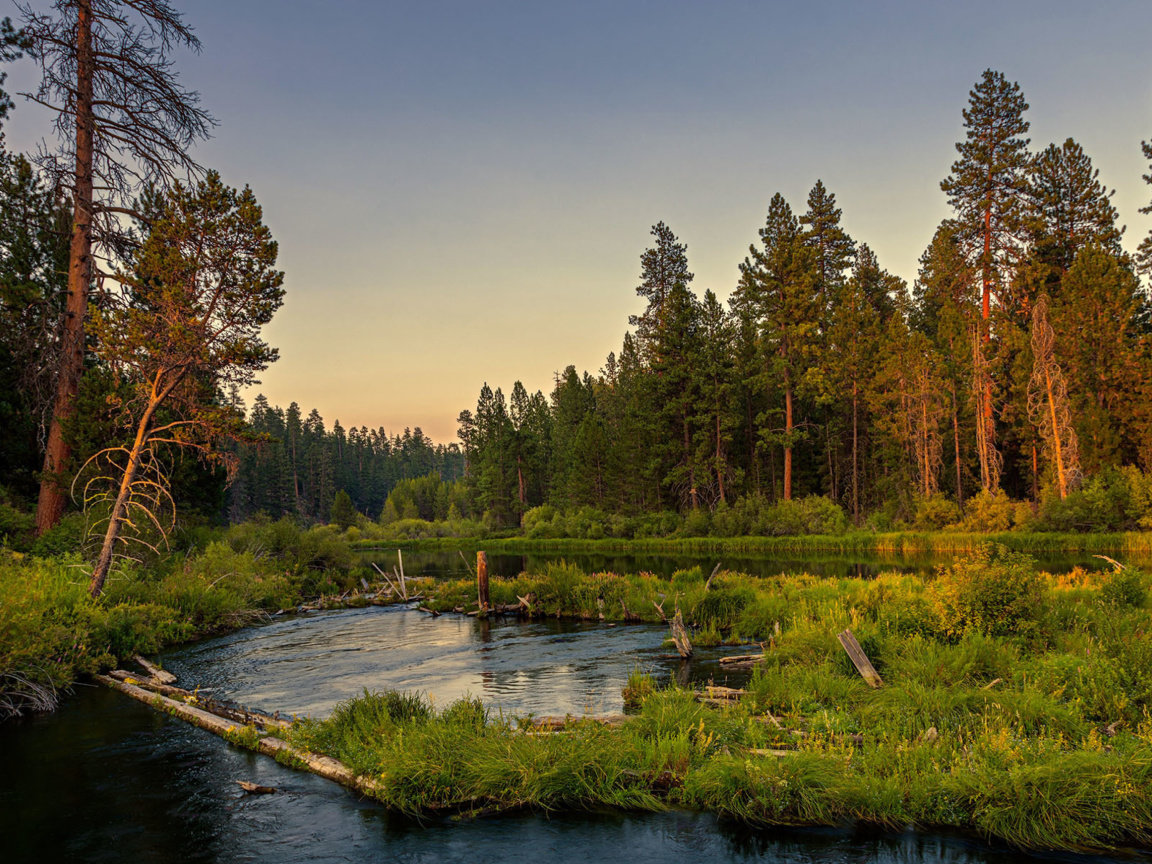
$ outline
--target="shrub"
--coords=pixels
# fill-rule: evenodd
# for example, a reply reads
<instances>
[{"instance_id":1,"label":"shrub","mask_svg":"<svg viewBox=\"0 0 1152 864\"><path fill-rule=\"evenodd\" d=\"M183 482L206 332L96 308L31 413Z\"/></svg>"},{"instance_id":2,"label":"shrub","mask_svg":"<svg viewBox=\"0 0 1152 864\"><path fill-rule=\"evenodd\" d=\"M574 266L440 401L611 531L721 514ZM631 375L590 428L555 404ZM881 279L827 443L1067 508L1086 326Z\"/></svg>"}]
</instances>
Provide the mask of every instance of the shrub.
<instances>
[{"instance_id":1,"label":"shrub","mask_svg":"<svg viewBox=\"0 0 1152 864\"><path fill-rule=\"evenodd\" d=\"M846 531L848 523L846 515L841 507L824 496L810 496L805 498L779 502L765 510L758 525L759 533L769 536L781 536L823 534L841 534Z\"/></svg>"},{"instance_id":2,"label":"shrub","mask_svg":"<svg viewBox=\"0 0 1152 864\"><path fill-rule=\"evenodd\" d=\"M920 501L917 507L914 519L913 526L916 530L927 531L939 530L960 521L961 515L958 505L941 493L937 493Z\"/></svg>"},{"instance_id":3,"label":"shrub","mask_svg":"<svg viewBox=\"0 0 1152 864\"><path fill-rule=\"evenodd\" d=\"M1053 488L1045 489L1038 526L1041 530L1060 531L1095 531L1106 532L1152 528L1152 479L1133 466L1123 468L1110 468L1089 479L1078 489L1072 491L1062 500Z\"/></svg>"},{"instance_id":4,"label":"shrub","mask_svg":"<svg viewBox=\"0 0 1152 864\"><path fill-rule=\"evenodd\" d=\"M35 524L34 517L29 513L24 513L5 501L0 500L0 547L5 545L18 550L25 550L31 537Z\"/></svg>"},{"instance_id":5,"label":"shrub","mask_svg":"<svg viewBox=\"0 0 1152 864\"><path fill-rule=\"evenodd\" d=\"M526 535L531 538L551 538L557 536L555 523L557 512L555 508L550 505L545 504L527 510L521 517L521 523Z\"/></svg>"},{"instance_id":6,"label":"shrub","mask_svg":"<svg viewBox=\"0 0 1152 864\"><path fill-rule=\"evenodd\" d=\"M1025 633L1034 628L1041 609L1042 583L1029 556L1010 551L1002 545L984 544L976 550L958 555L953 564L939 568L939 579L933 587L932 596L943 632L956 637L972 630L994 636Z\"/></svg>"},{"instance_id":7,"label":"shrub","mask_svg":"<svg viewBox=\"0 0 1152 864\"><path fill-rule=\"evenodd\" d=\"M1129 567L1114 570L1106 577L1101 587L1101 598L1104 602L1117 607L1138 608L1145 604L1147 596L1147 581L1145 576L1139 569Z\"/></svg>"},{"instance_id":8,"label":"shrub","mask_svg":"<svg viewBox=\"0 0 1152 864\"><path fill-rule=\"evenodd\" d=\"M699 507L692 510L687 514L679 531L680 536L689 537L704 537L710 534L710 520L708 510Z\"/></svg>"},{"instance_id":9,"label":"shrub","mask_svg":"<svg viewBox=\"0 0 1152 864\"><path fill-rule=\"evenodd\" d=\"M1003 490L999 490L994 494L982 489L978 494L969 500L964 520L959 526L962 530L970 532L1005 532L1012 528L1016 520L1016 505Z\"/></svg>"}]
</instances>

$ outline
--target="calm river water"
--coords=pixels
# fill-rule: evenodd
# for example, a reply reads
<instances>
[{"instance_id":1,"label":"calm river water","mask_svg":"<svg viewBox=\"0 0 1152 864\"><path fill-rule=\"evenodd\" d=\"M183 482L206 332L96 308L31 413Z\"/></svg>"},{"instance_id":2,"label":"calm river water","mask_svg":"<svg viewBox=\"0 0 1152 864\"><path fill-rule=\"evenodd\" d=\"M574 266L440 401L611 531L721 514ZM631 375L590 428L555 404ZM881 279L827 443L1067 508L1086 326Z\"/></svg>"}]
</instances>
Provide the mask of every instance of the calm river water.
<instances>
[{"instance_id":1,"label":"calm river water","mask_svg":"<svg viewBox=\"0 0 1152 864\"><path fill-rule=\"evenodd\" d=\"M82 687L55 715L0 725L0 862L470 862L595 862L628 858L630 864L645 862L874 862L878 864L1133 860L1025 855L968 838L909 832L896 834L840 830L752 830L694 813L506 817L473 821L406 820L325 780L284 767L103 688ZM214 694L266 709L324 716L339 701L369 689L400 688L426 691L439 705L469 692L497 709L516 713L616 712L621 709L620 691L629 673L638 666L661 675L739 685L740 678L723 679L716 659L732 649L706 649L687 667L661 647L663 629L638 625L484 622L452 616L436 618L405 609L372 608L293 617L168 653L163 659L185 684L216 688ZM243 796L237 780L249 780L281 790L273 796Z\"/></svg>"}]
</instances>

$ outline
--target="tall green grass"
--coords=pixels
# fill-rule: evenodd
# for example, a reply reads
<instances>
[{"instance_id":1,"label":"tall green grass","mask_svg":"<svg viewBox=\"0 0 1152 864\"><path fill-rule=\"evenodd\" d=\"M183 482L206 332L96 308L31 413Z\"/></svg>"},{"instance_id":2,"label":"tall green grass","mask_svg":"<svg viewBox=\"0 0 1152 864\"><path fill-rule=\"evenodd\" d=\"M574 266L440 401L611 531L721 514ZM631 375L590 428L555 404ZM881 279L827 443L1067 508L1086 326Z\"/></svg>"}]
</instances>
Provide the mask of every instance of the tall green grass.
<instances>
[{"instance_id":1,"label":"tall green grass","mask_svg":"<svg viewBox=\"0 0 1152 864\"><path fill-rule=\"evenodd\" d=\"M327 529L306 530L287 521L248 523L207 538L205 546L146 567L132 563L112 573L99 601L88 597L88 564L75 555L37 557L0 549L0 719L27 712L53 710L61 693L80 675L102 670L135 653L149 653L199 635L240 627L280 608L294 607L305 598L345 590L358 581L347 542Z\"/></svg>"},{"instance_id":2,"label":"tall green grass","mask_svg":"<svg viewBox=\"0 0 1152 864\"><path fill-rule=\"evenodd\" d=\"M329 720L300 723L291 733L296 744L338 757L377 781L376 797L404 812L690 807L761 825L868 823L896 828L912 825L950 826L1035 849L1096 850L1152 842L1152 612L1148 605L1149 577L1137 570L1041 575L1020 554L992 546L959 557L932 578L890 573L873 580L784 576L762 580L722 571L705 592L706 575L694 568L662 580L649 574L586 574L568 565L551 565L539 573L491 583L494 601L530 595L538 613L588 615L623 605L658 619L652 600L678 606L696 625L765 641L768 645L738 705L720 710L706 707L683 689L660 689L652 678L636 672L628 681L624 697L636 712L617 730L583 719L556 735L541 734L517 719L491 715L473 699L437 712L420 697L373 693L341 705ZM861 679L835 637L850 626L886 683L874 690ZM436 603L456 603L474 588L469 581L442 584Z\"/></svg>"}]
</instances>

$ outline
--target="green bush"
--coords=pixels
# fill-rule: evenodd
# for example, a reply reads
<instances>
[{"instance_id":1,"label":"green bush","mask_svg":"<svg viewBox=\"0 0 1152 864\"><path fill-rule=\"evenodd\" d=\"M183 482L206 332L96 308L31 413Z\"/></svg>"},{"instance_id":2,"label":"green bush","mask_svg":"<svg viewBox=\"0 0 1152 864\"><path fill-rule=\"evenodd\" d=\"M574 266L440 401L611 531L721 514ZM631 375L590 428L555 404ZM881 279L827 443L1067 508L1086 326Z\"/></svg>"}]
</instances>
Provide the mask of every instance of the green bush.
<instances>
[{"instance_id":1,"label":"green bush","mask_svg":"<svg viewBox=\"0 0 1152 864\"><path fill-rule=\"evenodd\" d=\"M1086 480L1079 489L1074 489L1062 500L1054 488L1047 488L1043 497L1040 515L1036 526L1038 530L1069 532L1110 532L1152 529L1152 476L1146 475L1133 466L1122 468L1109 468Z\"/></svg>"},{"instance_id":2,"label":"green bush","mask_svg":"<svg viewBox=\"0 0 1152 864\"><path fill-rule=\"evenodd\" d=\"M1104 602L1114 606L1121 607L1138 608L1144 606L1148 594L1147 579L1140 570L1130 567L1114 569L1105 579L1101 587L1101 598Z\"/></svg>"},{"instance_id":3,"label":"green bush","mask_svg":"<svg viewBox=\"0 0 1152 864\"><path fill-rule=\"evenodd\" d=\"M1002 545L985 544L976 550L959 554L952 565L939 568L939 577L932 590L932 595L942 631L956 638L973 630L989 635L1004 635L1025 633L1033 629L1041 611L1042 583L1031 558L1021 553L1012 552Z\"/></svg>"},{"instance_id":4,"label":"green bush","mask_svg":"<svg viewBox=\"0 0 1152 864\"><path fill-rule=\"evenodd\" d=\"M35 525L35 520L32 514L23 512L5 501L0 500L0 546L5 546L20 551L26 551L30 542Z\"/></svg>"},{"instance_id":5,"label":"green bush","mask_svg":"<svg viewBox=\"0 0 1152 864\"><path fill-rule=\"evenodd\" d=\"M959 522L961 518L960 509L956 503L941 493L936 493L930 497L921 500L917 506L913 524L914 530L925 531L936 531Z\"/></svg>"},{"instance_id":6,"label":"green bush","mask_svg":"<svg viewBox=\"0 0 1152 864\"><path fill-rule=\"evenodd\" d=\"M958 527L965 532L1005 532L1011 530L1016 522L1017 506L1002 489L993 494L982 490L967 502L965 517Z\"/></svg>"}]
</instances>

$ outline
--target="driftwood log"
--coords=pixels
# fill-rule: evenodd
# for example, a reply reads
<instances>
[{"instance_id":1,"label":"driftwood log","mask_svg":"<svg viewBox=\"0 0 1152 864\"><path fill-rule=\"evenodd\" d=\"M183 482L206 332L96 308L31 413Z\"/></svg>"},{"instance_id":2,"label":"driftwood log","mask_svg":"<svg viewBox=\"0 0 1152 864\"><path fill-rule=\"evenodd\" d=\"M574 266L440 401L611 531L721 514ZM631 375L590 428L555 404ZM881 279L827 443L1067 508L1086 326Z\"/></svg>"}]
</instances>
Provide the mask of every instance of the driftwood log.
<instances>
[{"instance_id":1,"label":"driftwood log","mask_svg":"<svg viewBox=\"0 0 1152 864\"><path fill-rule=\"evenodd\" d=\"M678 608L670 624L671 636L681 657L686 659L691 657L693 653L693 648L686 628L683 621L681 612Z\"/></svg>"},{"instance_id":2,"label":"driftwood log","mask_svg":"<svg viewBox=\"0 0 1152 864\"><path fill-rule=\"evenodd\" d=\"M883 681L873 666L849 628L838 634L837 638L860 674L871 687L878 688L883 685Z\"/></svg>"},{"instance_id":3,"label":"driftwood log","mask_svg":"<svg viewBox=\"0 0 1152 864\"><path fill-rule=\"evenodd\" d=\"M133 658L135 662L148 672L149 676L156 682L160 684L169 685L175 684L178 677L171 673L161 669L137 653Z\"/></svg>"},{"instance_id":4,"label":"driftwood log","mask_svg":"<svg viewBox=\"0 0 1152 864\"><path fill-rule=\"evenodd\" d=\"M373 779L354 774L347 766L337 760L299 749L281 739L271 736L267 736L256 740L255 749L260 753L268 755L363 793L370 793L377 787ZM117 680L108 676L96 675L96 680L158 710L184 720L200 728L227 739L238 730L237 723L223 718L202 709L147 690L142 687Z\"/></svg>"},{"instance_id":5,"label":"driftwood log","mask_svg":"<svg viewBox=\"0 0 1152 864\"><path fill-rule=\"evenodd\" d=\"M291 721L250 709L240 705L230 705L182 688L142 680L123 670L114 670L108 674L114 680L132 685L166 697L184 701L222 718L244 725L251 725L282 730L291 727Z\"/></svg>"},{"instance_id":6,"label":"driftwood log","mask_svg":"<svg viewBox=\"0 0 1152 864\"><path fill-rule=\"evenodd\" d=\"M246 793L253 794L273 794L277 792L277 788L259 785L248 781L241 780L236 782Z\"/></svg>"}]
</instances>

